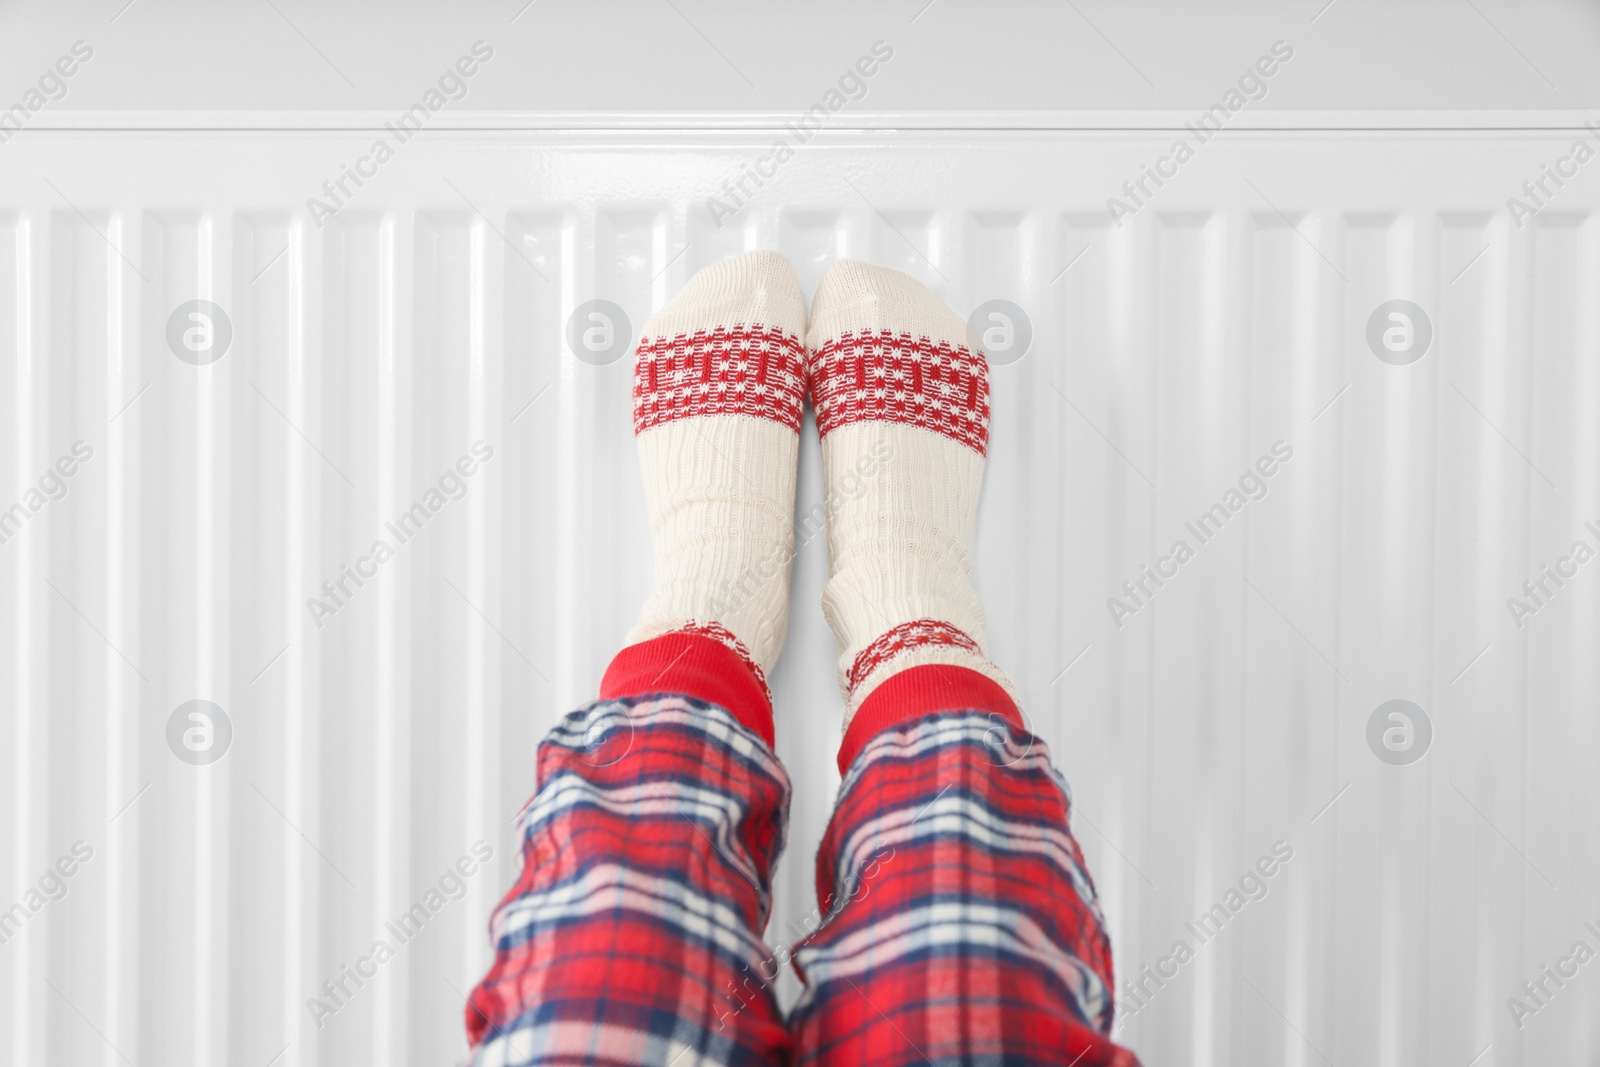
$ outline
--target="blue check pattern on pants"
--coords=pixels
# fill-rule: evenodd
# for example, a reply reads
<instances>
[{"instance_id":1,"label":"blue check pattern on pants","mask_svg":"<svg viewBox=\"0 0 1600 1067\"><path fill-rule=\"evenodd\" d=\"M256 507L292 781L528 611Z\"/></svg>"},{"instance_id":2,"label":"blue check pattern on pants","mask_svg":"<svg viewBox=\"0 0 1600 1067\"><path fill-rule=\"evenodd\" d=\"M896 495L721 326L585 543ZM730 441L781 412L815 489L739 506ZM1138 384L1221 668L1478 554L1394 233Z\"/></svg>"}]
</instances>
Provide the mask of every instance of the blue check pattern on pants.
<instances>
[{"instance_id":1,"label":"blue check pattern on pants","mask_svg":"<svg viewBox=\"0 0 1600 1067\"><path fill-rule=\"evenodd\" d=\"M476 1067L534 1064L878 1064L1137 1065L1133 1055L1109 1041L1112 1012L1111 954L1092 884L1068 828L1069 795L1039 740L981 713L951 710L887 728L866 744L849 769L819 855L816 927L791 950L764 943L773 869L782 850L791 786L767 744L721 708L684 696L658 695L597 702L568 715L539 748L539 788L521 818L523 869L490 924L495 962L469 999L466 1022ZM789 1019L779 1010L772 983L783 965L794 965L807 987Z\"/></svg>"}]
</instances>

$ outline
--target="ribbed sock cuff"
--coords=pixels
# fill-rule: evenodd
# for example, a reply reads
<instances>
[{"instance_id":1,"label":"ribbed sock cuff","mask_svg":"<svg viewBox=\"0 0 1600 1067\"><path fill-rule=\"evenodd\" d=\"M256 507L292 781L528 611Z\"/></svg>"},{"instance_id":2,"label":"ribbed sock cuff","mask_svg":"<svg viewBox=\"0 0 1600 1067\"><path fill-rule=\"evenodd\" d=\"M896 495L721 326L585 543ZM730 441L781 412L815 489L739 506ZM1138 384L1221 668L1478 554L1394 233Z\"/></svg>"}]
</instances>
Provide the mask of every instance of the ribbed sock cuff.
<instances>
[{"instance_id":1,"label":"ribbed sock cuff","mask_svg":"<svg viewBox=\"0 0 1600 1067\"><path fill-rule=\"evenodd\" d=\"M599 697L606 700L657 694L680 694L720 706L763 739L770 749L776 745L772 707L761 681L739 655L719 641L693 633L671 632L624 648L613 658L601 681Z\"/></svg>"},{"instance_id":2,"label":"ribbed sock cuff","mask_svg":"<svg viewBox=\"0 0 1600 1067\"><path fill-rule=\"evenodd\" d=\"M987 712L998 715L1019 732L1025 729L1021 714L1014 701L996 681L973 669L941 664L927 664L908 668L893 675L877 686L858 708L847 729L838 756L839 773L845 774L867 743L884 730L940 712L954 710Z\"/></svg>"}]
</instances>

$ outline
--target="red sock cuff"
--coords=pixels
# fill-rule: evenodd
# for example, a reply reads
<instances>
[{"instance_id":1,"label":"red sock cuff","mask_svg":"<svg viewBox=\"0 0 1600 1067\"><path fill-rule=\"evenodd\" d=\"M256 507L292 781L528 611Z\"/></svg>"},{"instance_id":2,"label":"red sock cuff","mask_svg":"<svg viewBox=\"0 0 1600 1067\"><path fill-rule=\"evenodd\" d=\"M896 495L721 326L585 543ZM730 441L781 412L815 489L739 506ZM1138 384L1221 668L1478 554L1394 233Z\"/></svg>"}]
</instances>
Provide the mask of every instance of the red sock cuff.
<instances>
[{"instance_id":1,"label":"red sock cuff","mask_svg":"<svg viewBox=\"0 0 1600 1067\"><path fill-rule=\"evenodd\" d=\"M604 700L664 693L685 695L723 708L763 739L770 749L776 745L772 707L760 680L738 654L717 640L693 633L672 632L623 648L610 663L601 682L599 696Z\"/></svg>"},{"instance_id":2,"label":"red sock cuff","mask_svg":"<svg viewBox=\"0 0 1600 1067\"><path fill-rule=\"evenodd\" d=\"M1020 711L1003 687L984 674L964 667L939 664L924 664L897 672L876 687L856 711L845 734L838 756L838 764L841 774L845 773L868 742L884 730L943 711L970 710L1000 715L1012 728L1021 731L1025 729Z\"/></svg>"}]
</instances>

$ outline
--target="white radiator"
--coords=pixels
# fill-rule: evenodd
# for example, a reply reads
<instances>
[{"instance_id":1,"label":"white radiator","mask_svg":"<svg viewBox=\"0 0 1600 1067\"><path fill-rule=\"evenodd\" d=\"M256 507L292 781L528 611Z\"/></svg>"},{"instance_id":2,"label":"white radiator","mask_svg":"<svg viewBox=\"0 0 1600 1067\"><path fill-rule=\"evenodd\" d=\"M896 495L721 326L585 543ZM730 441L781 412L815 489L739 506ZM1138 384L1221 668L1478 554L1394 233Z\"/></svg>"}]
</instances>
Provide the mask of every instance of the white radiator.
<instances>
[{"instance_id":1,"label":"white radiator","mask_svg":"<svg viewBox=\"0 0 1600 1067\"><path fill-rule=\"evenodd\" d=\"M629 359L573 354L568 319L586 301L611 300L636 328L701 265L750 248L789 255L808 289L841 256L883 262L917 276L965 314L994 299L1022 309L1030 346L994 353L994 422L976 571L995 650L1075 790L1075 828L1101 892L1130 1013L1117 1035L1151 1064L1581 1064L1600 1058L1600 967L1573 947L1600 950L1597 761L1600 598L1600 534L1600 162L1561 164L1591 133L1569 112L1476 121L1260 116L1200 145L1182 116L965 122L904 117L818 135L717 225L712 207L784 133L777 119L695 131L642 123L631 129L435 130L408 140L335 204L328 193L383 130L39 129L0 145L0 562L0 684L6 806L0 822L0 909L18 903L0 953L0 1064L423 1065L461 1060L463 996L487 963L486 918L517 869L511 820L530 791L536 739L591 693L648 588L648 544L629 419ZM797 787L772 939L813 906L813 858L837 784L834 647L819 608L826 548L802 537L788 644L774 679L780 752ZM820 503L818 451L808 422L798 515ZM1182 165L1159 163L1181 137L1199 147ZM417 902L432 916L420 930L393 925ZM1577 171L1529 199L1546 166ZM382 940L393 955L347 975Z\"/></svg>"}]
</instances>

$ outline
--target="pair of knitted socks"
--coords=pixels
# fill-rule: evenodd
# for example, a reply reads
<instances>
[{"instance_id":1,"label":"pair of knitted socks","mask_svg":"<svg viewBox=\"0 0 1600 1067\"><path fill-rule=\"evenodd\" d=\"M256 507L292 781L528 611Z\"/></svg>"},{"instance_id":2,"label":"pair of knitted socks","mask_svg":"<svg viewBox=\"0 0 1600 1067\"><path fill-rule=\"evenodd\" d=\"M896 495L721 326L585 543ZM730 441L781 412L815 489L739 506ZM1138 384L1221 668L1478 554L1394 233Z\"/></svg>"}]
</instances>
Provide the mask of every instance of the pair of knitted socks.
<instances>
[{"instance_id":1,"label":"pair of knitted socks","mask_svg":"<svg viewBox=\"0 0 1600 1067\"><path fill-rule=\"evenodd\" d=\"M822 608L840 646L839 677L847 719L897 720L924 707L995 707L1016 718L1008 681L986 656L983 612L969 575L989 421L987 366L963 319L915 280L899 272L858 262L840 262L827 271L815 294L808 324L803 292L790 265L775 252L756 252L708 266L647 323L638 346L633 389L634 423L652 535L655 580L639 619L601 688L604 697L647 686L649 672L707 675L721 670L701 642L713 642L737 656L751 679L713 681L709 694L723 704L748 705L771 741L766 677L778 659L786 630L801 408L810 392L822 445L830 571Z\"/></svg>"}]
</instances>

